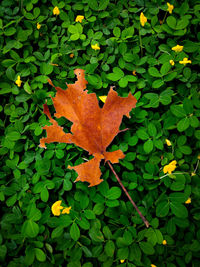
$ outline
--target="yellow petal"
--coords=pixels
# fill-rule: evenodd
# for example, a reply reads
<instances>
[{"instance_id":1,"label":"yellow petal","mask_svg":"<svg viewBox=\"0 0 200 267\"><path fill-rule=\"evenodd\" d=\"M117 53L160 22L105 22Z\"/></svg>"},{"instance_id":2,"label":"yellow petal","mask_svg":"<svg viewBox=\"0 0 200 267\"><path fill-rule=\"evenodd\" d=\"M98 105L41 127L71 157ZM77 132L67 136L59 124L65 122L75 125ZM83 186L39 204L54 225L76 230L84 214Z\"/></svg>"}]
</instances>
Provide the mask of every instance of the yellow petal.
<instances>
[{"instance_id":1,"label":"yellow petal","mask_svg":"<svg viewBox=\"0 0 200 267\"><path fill-rule=\"evenodd\" d=\"M175 64L173 60L170 60L170 63L173 67L174 65Z\"/></svg>"},{"instance_id":2,"label":"yellow petal","mask_svg":"<svg viewBox=\"0 0 200 267\"><path fill-rule=\"evenodd\" d=\"M60 210L64 208L61 206L61 202L63 201L60 200L58 201L57 201L52 205L51 210L54 216L58 216L62 213L61 212Z\"/></svg>"},{"instance_id":3,"label":"yellow petal","mask_svg":"<svg viewBox=\"0 0 200 267\"><path fill-rule=\"evenodd\" d=\"M172 47L172 50L176 52L181 52L183 50L183 46L177 45L174 47Z\"/></svg>"},{"instance_id":4,"label":"yellow petal","mask_svg":"<svg viewBox=\"0 0 200 267\"><path fill-rule=\"evenodd\" d=\"M125 260L120 260L121 263L124 263Z\"/></svg>"},{"instance_id":5,"label":"yellow petal","mask_svg":"<svg viewBox=\"0 0 200 267\"><path fill-rule=\"evenodd\" d=\"M165 139L167 146L171 146L172 145L170 141L171 140L166 139Z\"/></svg>"},{"instance_id":6,"label":"yellow petal","mask_svg":"<svg viewBox=\"0 0 200 267\"><path fill-rule=\"evenodd\" d=\"M168 8L167 10L171 15L172 13L173 8L174 10L174 6L169 3L167 3Z\"/></svg>"},{"instance_id":7,"label":"yellow petal","mask_svg":"<svg viewBox=\"0 0 200 267\"><path fill-rule=\"evenodd\" d=\"M53 12L54 15L59 15L60 13L60 11L58 7L56 7L58 6L54 7Z\"/></svg>"},{"instance_id":8,"label":"yellow petal","mask_svg":"<svg viewBox=\"0 0 200 267\"><path fill-rule=\"evenodd\" d=\"M69 214L71 209L71 205L70 207L67 207L62 210L62 214Z\"/></svg>"},{"instance_id":9,"label":"yellow petal","mask_svg":"<svg viewBox=\"0 0 200 267\"><path fill-rule=\"evenodd\" d=\"M143 12L141 12L140 17L140 22L143 27L147 21L147 19L144 15Z\"/></svg>"},{"instance_id":10,"label":"yellow petal","mask_svg":"<svg viewBox=\"0 0 200 267\"><path fill-rule=\"evenodd\" d=\"M162 244L165 245L167 244L167 241L165 240L163 240Z\"/></svg>"},{"instance_id":11,"label":"yellow petal","mask_svg":"<svg viewBox=\"0 0 200 267\"><path fill-rule=\"evenodd\" d=\"M82 21L84 18L84 16L80 15L78 15L75 20L77 22L83 23L82 22Z\"/></svg>"},{"instance_id":12,"label":"yellow petal","mask_svg":"<svg viewBox=\"0 0 200 267\"><path fill-rule=\"evenodd\" d=\"M104 103L105 103L107 96L99 96L99 99Z\"/></svg>"},{"instance_id":13,"label":"yellow petal","mask_svg":"<svg viewBox=\"0 0 200 267\"><path fill-rule=\"evenodd\" d=\"M185 202L185 204L190 204L191 202L191 198L188 198Z\"/></svg>"}]
</instances>

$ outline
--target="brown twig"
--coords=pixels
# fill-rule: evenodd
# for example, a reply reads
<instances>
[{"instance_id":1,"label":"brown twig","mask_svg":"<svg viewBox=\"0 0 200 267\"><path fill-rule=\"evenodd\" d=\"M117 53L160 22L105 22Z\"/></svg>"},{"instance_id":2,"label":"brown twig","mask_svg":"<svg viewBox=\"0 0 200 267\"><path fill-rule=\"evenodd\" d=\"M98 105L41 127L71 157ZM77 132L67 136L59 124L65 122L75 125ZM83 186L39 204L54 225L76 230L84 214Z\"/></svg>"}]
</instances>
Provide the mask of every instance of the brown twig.
<instances>
[{"instance_id":1,"label":"brown twig","mask_svg":"<svg viewBox=\"0 0 200 267\"><path fill-rule=\"evenodd\" d=\"M126 129L119 130L118 134L119 133L124 132L130 129L131 128L124 128Z\"/></svg>"},{"instance_id":2,"label":"brown twig","mask_svg":"<svg viewBox=\"0 0 200 267\"><path fill-rule=\"evenodd\" d=\"M132 199L131 197L124 186L123 185L120 179L116 173L112 165L108 160L107 162L111 170L115 176L117 180L127 196L134 207L143 221L147 228L149 227L149 223L146 219L142 214L135 203Z\"/></svg>"}]
</instances>

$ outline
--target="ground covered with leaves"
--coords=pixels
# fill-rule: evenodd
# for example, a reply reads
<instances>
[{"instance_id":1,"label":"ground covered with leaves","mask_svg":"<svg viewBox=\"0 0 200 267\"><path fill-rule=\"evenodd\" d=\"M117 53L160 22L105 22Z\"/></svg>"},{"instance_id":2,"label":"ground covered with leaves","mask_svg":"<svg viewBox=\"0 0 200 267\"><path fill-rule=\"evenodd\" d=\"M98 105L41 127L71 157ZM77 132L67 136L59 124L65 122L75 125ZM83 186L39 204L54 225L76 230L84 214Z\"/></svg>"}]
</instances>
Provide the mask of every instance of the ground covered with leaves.
<instances>
[{"instance_id":1,"label":"ground covered with leaves","mask_svg":"<svg viewBox=\"0 0 200 267\"><path fill-rule=\"evenodd\" d=\"M3 0L0 4L0 77L1 111L0 182L1 218L0 227L0 266L7 267L39 266L44 267L56 266L79 267L118 266L171 267L200 266L200 179L199 175L200 147L200 108L198 64L200 60L200 35L197 27L200 21L200 6L198 0L183 1L143 0L128 1L98 0L65 0L61 1L35 0ZM78 174L70 167L93 161L93 156L78 146L59 141L46 144L46 150L38 145L46 136L46 129L52 125L52 119L47 116L48 112L43 113L43 103L54 115L56 107L53 103L57 90L48 83L49 78L55 86L67 89L66 82L73 85L77 78L74 73L74 69L84 69L88 95L96 94L100 107L103 107L111 85L118 95L125 98L131 93L137 100L136 106L130 113L130 118L124 116L118 134L107 148L108 153L121 150L124 155L113 167L128 192L150 224L147 229L106 163L100 166L102 182L89 188L87 182L76 181ZM67 135L73 127L66 117L60 116L54 120ZM116 104L116 114L120 106Z\"/></svg>"}]
</instances>

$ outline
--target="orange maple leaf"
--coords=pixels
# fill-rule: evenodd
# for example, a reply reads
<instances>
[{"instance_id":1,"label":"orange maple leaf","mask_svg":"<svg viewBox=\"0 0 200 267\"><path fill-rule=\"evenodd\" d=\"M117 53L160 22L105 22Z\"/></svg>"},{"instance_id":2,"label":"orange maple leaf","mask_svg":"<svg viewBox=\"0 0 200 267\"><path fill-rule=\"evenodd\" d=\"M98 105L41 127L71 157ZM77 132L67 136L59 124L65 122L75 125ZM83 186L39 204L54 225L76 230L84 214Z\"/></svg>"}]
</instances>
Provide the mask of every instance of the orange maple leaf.
<instances>
[{"instance_id":1,"label":"orange maple leaf","mask_svg":"<svg viewBox=\"0 0 200 267\"><path fill-rule=\"evenodd\" d=\"M85 163L73 167L69 166L70 169L74 169L78 174L76 181L87 181L92 187L99 184L104 180L100 179L101 173L99 165L102 159L109 161L112 163L118 163L120 159L124 158L125 156L121 150L119 150L112 152L105 152L108 146L119 132L119 128L123 117L125 114L129 118L129 113L135 106L137 101L135 97L129 93L128 97L124 98L118 96L117 92L111 87L104 105L102 109L99 106L98 100L95 93L88 94L86 88L87 81L85 79L84 70L80 69L76 69L74 72L77 77L77 81L73 84L67 84L67 88L65 91L59 87L55 87L50 79L49 82L57 90L56 97L52 98L55 109L56 110L55 117L59 118L63 116L72 122L71 133L65 133L62 127L58 125L57 121L52 118L47 105L44 103L44 112L49 118L52 125L43 127L47 133L47 137L41 138L40 141L40 147L46 148L45 143L57 142L68 143L73 143L87 151L94 156L94 158Z\"/></svg>"}]
</instances>

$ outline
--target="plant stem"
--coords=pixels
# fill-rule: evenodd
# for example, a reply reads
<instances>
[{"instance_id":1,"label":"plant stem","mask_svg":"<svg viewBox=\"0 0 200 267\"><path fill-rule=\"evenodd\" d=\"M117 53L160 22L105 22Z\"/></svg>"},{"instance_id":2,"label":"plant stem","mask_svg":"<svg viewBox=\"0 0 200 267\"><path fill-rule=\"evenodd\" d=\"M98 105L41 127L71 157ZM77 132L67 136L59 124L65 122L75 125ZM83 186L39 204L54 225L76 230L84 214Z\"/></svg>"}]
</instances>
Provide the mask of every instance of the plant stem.
<instances>
[{"instance_id":1,"label":"plant stem","mask_svg":"<svg viewBox=\"0 0 200 267\"><path fill-rule=\"evenodd\" d=\"M107 162L111 170L115 176L117 180L127 196L134 207L143 221L147 228L149 227L149 223L146 219L142 214L135 203L132 199L131 197L124 186L123 185L120 179L116 173L112 165L108 160Z\"/></svg>"}]
</instances>

